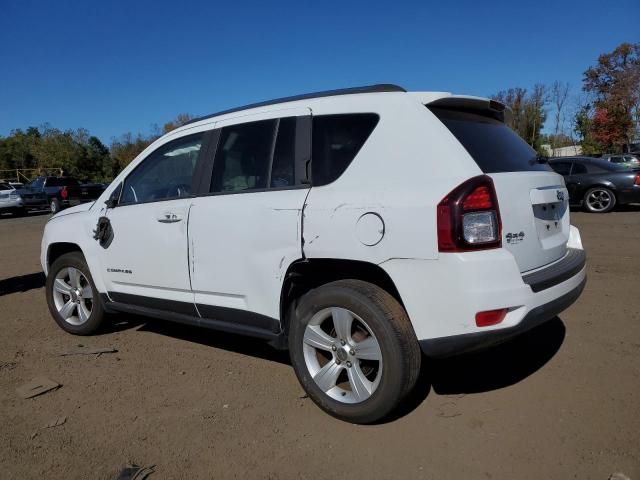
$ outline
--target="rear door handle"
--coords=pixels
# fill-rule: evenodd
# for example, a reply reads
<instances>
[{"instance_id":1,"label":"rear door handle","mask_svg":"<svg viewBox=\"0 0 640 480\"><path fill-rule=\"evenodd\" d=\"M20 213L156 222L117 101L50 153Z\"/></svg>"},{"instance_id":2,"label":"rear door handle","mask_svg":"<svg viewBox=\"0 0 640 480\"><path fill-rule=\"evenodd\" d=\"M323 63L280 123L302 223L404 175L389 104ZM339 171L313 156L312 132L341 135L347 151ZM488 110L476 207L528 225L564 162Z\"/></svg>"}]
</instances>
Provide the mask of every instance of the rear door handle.
<instances>
[{"instance_id":1,"label":"rear door handle","mask_svg":"<svg viewBox=\"0 0 640 480\"><path fill-rule=\"evenodd\" d=\"M163 223L173 223L180 222L183 218L179 215L171 212L167 212L158 217L157 220L158 222Z\"/></svg>"}]
</instances>

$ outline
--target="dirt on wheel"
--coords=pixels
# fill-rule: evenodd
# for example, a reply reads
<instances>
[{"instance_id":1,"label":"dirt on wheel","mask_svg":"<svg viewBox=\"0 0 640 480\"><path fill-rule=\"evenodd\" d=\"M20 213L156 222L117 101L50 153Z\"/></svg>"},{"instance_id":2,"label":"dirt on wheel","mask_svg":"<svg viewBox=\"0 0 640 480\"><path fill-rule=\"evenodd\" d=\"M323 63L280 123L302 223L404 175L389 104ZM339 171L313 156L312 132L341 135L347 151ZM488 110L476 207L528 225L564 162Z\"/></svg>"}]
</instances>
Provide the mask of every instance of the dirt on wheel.
<instances>
[{"instance_id":1,"label":"dirt on wheel","mask_svg":"<svg viewBox=\"0 0 640 480\"><path fill-rule=\"evenodd\" d=\"M588 283L580 300L556 319L502 346L478 354L438 361L426 360L414 395L387 422L365 427L342 422L325 414L301 391L286 355L256 340L126 315L116 316L98 336L74 337L59 329L47 310L39 257L41 234L49 215L0 219L0 478L113 479L127 463L156 467L151 479L209 478L312 479L323 478L388 479L607 479L616 471L638 480L640 474L640 207L600 215L572 212L572 222L580 228L588 257ZM18 388L39 377L60 385L32 398L23 398Z\"/></svg>"}]
</instances>

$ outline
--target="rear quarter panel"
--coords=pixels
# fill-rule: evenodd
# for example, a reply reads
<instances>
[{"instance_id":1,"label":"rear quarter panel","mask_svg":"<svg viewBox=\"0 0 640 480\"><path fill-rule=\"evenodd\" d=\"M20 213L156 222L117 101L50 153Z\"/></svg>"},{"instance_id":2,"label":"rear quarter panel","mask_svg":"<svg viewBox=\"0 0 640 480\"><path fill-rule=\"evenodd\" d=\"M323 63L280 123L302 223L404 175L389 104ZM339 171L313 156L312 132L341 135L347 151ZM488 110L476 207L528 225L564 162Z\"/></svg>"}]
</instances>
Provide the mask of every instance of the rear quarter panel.
<instances>
[{"instance_id":1,"label":"rear quarter panel","mask_svg":"<svg viewBox=\"0 0 640 480\"><path fill-rule=\"evenodd\" d=\"M326 102L310 106L314 115L341 113L379 113L380 121L367 141L342 176L331 184L311 188L304 210L304 254L310 258L340 258L380 263L391 258L437 259L436 204L456 186L471 177L482 173L466 151L444 125L425 107L410 96L402 94L381 94L374 97L364 96L342 99L334 104ZM383 240L372 246L364 245L359 239L357 231L358 220L366 213L375 213L384 221Z\"/></svg>"}]
</instances>

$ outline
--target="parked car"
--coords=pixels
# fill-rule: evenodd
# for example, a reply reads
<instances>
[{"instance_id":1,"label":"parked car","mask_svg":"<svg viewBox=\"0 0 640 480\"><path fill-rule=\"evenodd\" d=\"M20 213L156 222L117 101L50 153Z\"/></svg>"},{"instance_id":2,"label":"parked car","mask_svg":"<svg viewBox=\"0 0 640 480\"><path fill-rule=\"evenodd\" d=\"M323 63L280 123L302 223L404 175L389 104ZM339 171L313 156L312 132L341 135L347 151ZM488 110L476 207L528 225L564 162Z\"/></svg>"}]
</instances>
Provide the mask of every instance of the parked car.
<instances>
[{"instance_id":1,"label":"parked car","mask_svg":"<svg viewBox=\"0 0 640 480\"><path fill-rule=\"evenodd\" d=\"M621 205L640 202L640 168L631 168L626 164L616 163L602 159L587 157L561 157L549 160L550 166L557 172L564 176L572 205L584 207L588 211L594 213L605 213L614 209L616 205Z\"/></svg>"},{"instance_id":2,"label":"parked car","mask_svg":"<svg viewBox=\"0 0 640 480\"><path fill-rule=\"evenodd\" d=\"M22 194L21 190L15 188L11 183L0 183L0 213L24 214L29 210L37 209L46 204L46 196L43 194L36 194L30 197L25 198Z\"/></svg>"},{"instance_id":3,"label":"parked car","mask_svg":"<svg viewBox=\"0 0 640 480\"><path fill-rule=\"evenodd\" d=\"M628 166L640 167L640 158L636 155L626 153L624 154L613 154L605 155L601 157L604 160L613 163L630 165Z\"/></svg>"},{"instance_id":4,"label":"parked car","mask_svg":"<svg viewBox=\"0 0 640 480\"><path fill-rule=\"evenodd\" d=\"M77 179L70 177L39 176L25 187L25 192L43 192L46 194L49 207L52 213L56 213L65 208L87 202L93 202L103 193L104 187L100 184L81 184Z\"/></svg>"},{"instance_id":5,"label":"parked car","mask_svg":"<svg viewBox=\"0 0 640 480\"><path fill-rule=\"evenodd\" d=\"M0 183L0 214L5 213L19 213L23 211L23 207L22 200L14 188L7 183Z\"/></svg>"},{"instance_id":6,"label":"parked car","mask_svg":"<svg viewBox=\"0 0 640 480\"><path fill-rule=\"evenodd\" d=\"M505 106L492 100L443 93L409 92L390 84L298 96L235 109L199 119L158 139L127 166L95 203L71 208L53 217L45 227L40 260L47 275L46 294L51 315L62 329L77 335L89 335L99 328L107 311L133 313L265 339L280 348L288 348L295 373L312 400L329 414L351 422L371 423L385 416L412 390L421 367L421 352L434 357L458 354L499 343L551 319L577 300L586 282L585 257L578 229L570 225L568 194L561 177L537 159L536 153L504 123Z\"/></svg>"}]
</instances>

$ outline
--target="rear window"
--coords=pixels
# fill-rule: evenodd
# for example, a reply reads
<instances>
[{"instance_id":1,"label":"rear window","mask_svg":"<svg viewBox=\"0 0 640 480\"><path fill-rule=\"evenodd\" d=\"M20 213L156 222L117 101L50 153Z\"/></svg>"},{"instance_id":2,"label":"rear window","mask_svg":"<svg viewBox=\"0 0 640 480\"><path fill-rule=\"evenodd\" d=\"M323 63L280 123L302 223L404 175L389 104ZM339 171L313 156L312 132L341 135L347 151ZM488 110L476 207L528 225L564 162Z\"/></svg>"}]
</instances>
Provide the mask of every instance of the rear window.
<instances>
[{"instance_id":1,"label":"rear window","mask_svg":"<svg viewBox=\"0 0 640 480\"><path fill-rule=\"evenodd\" d=\"M510 128L498 120L475 113L441 108L429 108L461 143L484 173L514 172L525 171L552 171L548 165L536 162L536 152Z\"/></svg>"},{"instance_id":2,"label":"rear window","mask_svg":"<svg viewBox=\"0 0 640 480\"><path fill-rule=\"evenodd\" d=\"M67 177L68 178L49 177L47 180L47 187L68 186L75 186L80 184L76 179Z\"/></svg>"},{"instance_id":3,"label":"rear window","mask_svg":"<svg viewBox=\"0 0 640 480\"><path fill-rule=\"evenodd\" d=\"M326 185L336 180L348 167L362 147L378 123L379 118L377 114L366 113L362 114L348 114L313 116L312 145L312 185L317 186Z\"/></svg>"}]
</instances>

